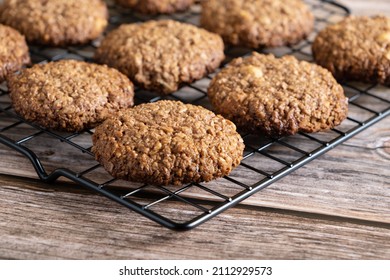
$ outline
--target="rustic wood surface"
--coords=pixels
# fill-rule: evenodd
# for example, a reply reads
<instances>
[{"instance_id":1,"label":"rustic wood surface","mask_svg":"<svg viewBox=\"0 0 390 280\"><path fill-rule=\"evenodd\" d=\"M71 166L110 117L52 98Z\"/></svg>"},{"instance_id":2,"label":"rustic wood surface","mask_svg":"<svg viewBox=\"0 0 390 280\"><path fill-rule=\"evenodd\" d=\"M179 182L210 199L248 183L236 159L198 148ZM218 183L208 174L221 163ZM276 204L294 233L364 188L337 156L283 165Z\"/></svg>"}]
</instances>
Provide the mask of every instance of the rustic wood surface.
<instances>
[{"instance_id":1,"label":"rustic wood surface","mask_svg":"<svg viewBox=\"0 0 390 280\"><path fill-rule=\"evenodd\" d=\"M390 246L384 242L389 238L389 228L388 224L346 219L325 215L310 215L299 212L257 207L241 206L231 209L205 225L188 232L177 233L161 227L103 198L70 186L43 186L38 182L30 181L28 188L24 179L3 176L0 191L0 215L7 218L0 220L1 238L0 256L4 258L29 258L50 259L59 258L82 259L88 258L149 259L180 259L184 258L201 259L259 258L274 259L312 258L321 259L338 258L342 259L359 258L370 259L390 257Z\"/></svg>"},{"instance_id":2,"label":"rustic wood surface","mask_svg":"<svg viewBox=\"0 0 390 280\"><path fill-rule=\"evenodd\" d=\"M0 258L7 259L199 259L379 259L390 259L390 117L377 124L321 157L196 229L182 233L172 232L104 198L66 182L50 185L39 182L29 162L15 152L0 146L0 173L9 175L0 175ZM390 15L390 0L365 1L343 0L355 14L384 13ZM68 164L77 167L80 163L80 156L74 157L71 151L58 151L45 147L41 152L43 157L50 158L48 169L66 156ZM207 204L214 205L205 194L200 193L196 196L204 199Z\"/></svg>"}]
</instances>

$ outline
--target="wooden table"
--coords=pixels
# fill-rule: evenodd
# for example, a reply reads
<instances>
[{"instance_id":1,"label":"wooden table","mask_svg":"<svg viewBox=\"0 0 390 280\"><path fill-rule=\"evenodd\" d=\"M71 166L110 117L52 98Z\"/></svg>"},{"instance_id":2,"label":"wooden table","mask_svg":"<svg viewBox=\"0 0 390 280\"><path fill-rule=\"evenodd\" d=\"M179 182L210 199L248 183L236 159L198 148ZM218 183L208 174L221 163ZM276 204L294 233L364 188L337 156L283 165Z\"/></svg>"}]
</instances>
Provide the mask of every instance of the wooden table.
<instances>
[{"instance_id":1,"label":"wooden table","mask_svg":"<svg viewBox=\"0 0 390 280\"><path fill-rule=\"evenodd\" d=\"M14 152L1 147L2 167L0 173L13 175L0 175L0 258L9 259L207 259L390 259L390 118L387 118L323 156L240 204L197 228L187 232L172 232L100 196L66 183L49 185L32 178L34 173L27 160L19 159ZM379 11L390 15L390 4L389 0L371 1L361 1L343 0L357 13L374 13ZM5 162L6 157L17 159Z\"/></svg>"}]
</instances>

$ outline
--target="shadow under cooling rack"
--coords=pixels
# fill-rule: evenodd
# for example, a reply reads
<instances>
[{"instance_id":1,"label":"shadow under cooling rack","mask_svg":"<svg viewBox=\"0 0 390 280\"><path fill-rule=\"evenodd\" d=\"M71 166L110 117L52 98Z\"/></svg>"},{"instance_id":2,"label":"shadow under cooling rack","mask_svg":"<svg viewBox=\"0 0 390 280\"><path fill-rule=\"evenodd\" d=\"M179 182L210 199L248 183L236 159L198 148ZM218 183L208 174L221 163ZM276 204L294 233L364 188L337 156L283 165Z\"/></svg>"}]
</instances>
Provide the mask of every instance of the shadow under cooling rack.
<instances>
[{"instance_id":1,"label":"shadow under cooling rack","mask_svg":"<svg viewBox=\"0 0 390 280\"><path fill-rule=\"evenodd\" d=\"M48 130L31 123L26 122L14 113L4 82L0 87L0 142L27 157L32 163L40 179L46 182L53 182L62 177L101 194L162 225L175 230L187 230L199 225L238 203L321 155L375 123L390 115L390 89L382 86L353 83L343 84L345 91L350 100L348 119L335 129L329 131L312 134L300 133L293 136L274 139L248 134L242 134L245 144L244 158L241 163L230 175L208 183L190 184L182 186L155 186L114 179L95 161L91 150L93 129L80 133L65 133ZM293 55L302 60L312 61L311 50L311 43L318 31L330 23L336 22L349 14L348 10L340 5L331 1L307 0L316 18L315 31L305 40L294 46L260 50L264 53L273 53L277 56ZM155 93L136 89L136 104L156 101L162 99L172 99L203 106L212 110L206 92L212 75L190 85L185 86L170 96L162 97ZM93 53L99 42L97 41L85 46L62 48L49 48L30 46L33 63L42 63L63 59L73 59L92 61ZM110 4L110 25L109 30L122 23L144 21L151 18L141 15L117 10ZM189 12L168 16L176 20L197 24L199 19L199 6L195 5ZM249 55L252 50L239 48L227 48L224 65L236 57Z\"/></svg>"}]
</instances>

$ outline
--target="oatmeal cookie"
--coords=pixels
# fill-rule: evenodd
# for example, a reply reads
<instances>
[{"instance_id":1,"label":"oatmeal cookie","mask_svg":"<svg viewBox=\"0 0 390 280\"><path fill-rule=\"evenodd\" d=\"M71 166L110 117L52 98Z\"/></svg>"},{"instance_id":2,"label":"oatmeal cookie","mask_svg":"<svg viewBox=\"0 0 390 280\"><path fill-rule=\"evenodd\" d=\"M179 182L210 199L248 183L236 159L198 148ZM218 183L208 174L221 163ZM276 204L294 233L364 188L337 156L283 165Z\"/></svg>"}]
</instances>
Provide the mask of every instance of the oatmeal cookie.
<instances>
[{"instance_id":1,"label":"oatmeal cookie","mask_svg":"<svg viewBox=\"0 0 390 280\"><path fill-rule=\"evenodd\" d=\"M31 68L23 70L21 73L8 76L8 84L11 98L15 111L28 121L35 122L46 128L73 132L91 128L105 120L108 116L120 109L129 107L133 105L133 85L126 76L115 70L105 66L72 60L65 60L42 65L35 65Z\"/></svg>"},{"instance_id":2,"label":"oatmeal cookie","mask_svg":"<svg viewBox=\"0 0 390 280\"><path fill-rule=\"evenodd\" d=\"M224 58L224 45L222 39L217 35L192 25L170 20L152 21L140 24L125 24L108 34L95 53L95 60L115 68L127 75L130 79L141 87L150 90L156 91L162 94L169 94L177 90L179 86L200 79L217 68Z\"/></svg>"},{"instance_id":3,"label":"oatmeal cookie","mask_svg":"<svg viewBox=\"0 0 390 280\"><path fill-rule=\"evenodd\" d=\"M86 43L98 37L104 30L108 23L108 11L105 3L101 0L6 0L0 7L0 22L13 27L26 36L27 41L31 43L55 46L61 46Z\"/></svg>"},{"instance_id":4,"label":"oatmeal cookie","mask_svg":"<svg viewBox=\"0 0 390 280\"><path fill-rule=\"evenodd\" d=\"M272 47L295 44L308 35L313 30L314 22L314 18L309 8L300 0L209 0L202 3L201 26L210 31L221 35L226 43L253 48L266 47Z\"/></svg>"},{"instance_id":5,"label":"oatmeal cookie","mask_svg":"<svg viewBox=\"0 0 390 280\"><path fill-rule=\"evenodd\" d=\"M287 56L280 58L276 58L272 55L265 55L254 53L250 57L234 59L230 64L214 77L208 90L208 95L212 104L216 111L234 122L239 127L249 132L260 133L276 137L290 135L300 132L310 133L331 128L338 125L346 118L348 109L347 105L348 101L344 94L343 88L338 84L329 71L317 65L303 61L298 61L294 56Z\"/></svg>"},{"instance_id":6,"label":"oatmeal cookie","mask_svg":"<svg viewBox=\"0 0 390 280\"><path fill-rule=\"evenodd\" d=\"M390 18L383 16L365 17L367 16L350 16L342 21L327 27L318 34L312 46L313 56L318 64L328 69L339 80L355 80L365 82L380 83L386 85L390 85Z\"/></svg>"},{"instance_id":7,"label":"oatmeal cookie","mask_svg":"<svg viewBox=\"0 0 390 280\"><path fill-rule=\"evenodd\" d=\"M29 50L24 37L20 33L14 29L10 27L6 26L0 24L0 36L1 40L0 45L0 83L4 81L7 75L14 72L19 70L25 65L29 64L30 62Z\"/></svg>"},{"instance_id":8,"label":"oatmeal cookie","mask_svg":"<svg viewBox=\"0 0 390 280\"><path fill-rule=\"evenodd\" d=\"M141 13L154 15L157 14L169 14L184 11L190 7L194 2L194 0L115 0L116 3L124 7L129 8Z\"/></svg>"},{"instance_id":9,"label":"oatmeal cookie","mask_svg":"<svg viewBox=\"0 0 390 280\"><path fill-rule=\"evenodd\" d=\"M96 158L110 174L116 178L158 185L178 185L186 183L208 181L227 175L235 167L239 164L242 158L244 146L242 138L237 132L234 124L220 116L204 108L175 101L158 101L160 102L143 104L130 109L124 110L109 118L101 125L97 127L93 137L93 150Z\"/></svg>"}]
</instances>

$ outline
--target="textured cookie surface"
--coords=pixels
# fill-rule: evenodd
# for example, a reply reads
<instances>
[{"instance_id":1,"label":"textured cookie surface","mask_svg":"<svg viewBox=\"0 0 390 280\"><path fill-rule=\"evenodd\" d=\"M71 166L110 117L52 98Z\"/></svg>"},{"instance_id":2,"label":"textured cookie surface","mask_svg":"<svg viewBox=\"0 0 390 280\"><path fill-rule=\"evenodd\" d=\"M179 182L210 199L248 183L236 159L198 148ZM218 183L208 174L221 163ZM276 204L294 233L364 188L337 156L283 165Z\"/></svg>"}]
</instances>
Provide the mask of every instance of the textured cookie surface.
<instances>
[{"instance_id":1,"label":"textured cookie surface","mask_svg":"<svg viewBox=\"0 0 390 280\"><path fill-rule=\"evenodd\" d=\"M378 16L372 18L363 16L351 16L338 23L330 26L320 32L312 45L313 55L317 63L330 70L338 80L348 79L366 82L378 82L386 85L390 85L390 17Z\"/></svg>"},{"instance_id":2,"label":"textured cookie surface","mask_svg":"<svg viewBox=\"0 0 390 280\"><path fill-rule=\"evenodd\" d=\"M16 71L21 69L25 65L30 63L30 58L28 50L28 47L24 38L19 32L10 27L6 26L0 24L0 82L4 81L5 77L9 74Z\"/></svg>"},{"instance_id":3,"label":"textured cookie surface","mask_svg":"<svg viewBox=\"0 0 390 280\"><path fill-rule=\"evenodd\" d=\"M194 0L115 0L115 2L124 7L130 8L136 11L146 14L168 14L183 11L190 7L194 2Z\"/></svg>"},{"instance_id":4,"label":"textured cookie surface","mask_svg":"<svg viewBox=\"0 0 390 280\"><path fill-rule=\"evenodd\" d=\"M10 0L5 0L0 7L0 21L5 24L13 27L25 35L28 42L47 45L59 46L85 43L98 37L103 31L107 25L108 10L103 0Z\"/></svg>"},{"instance_id":5,"label":"textured cookie surface","mask_svg":"<svg viewBox=\"0 0 390 280\"><path fill-rule=\"evenodd\" d=\"M235 124L199 106L188 105L175 101L160 101L155 103L142 104L133 108L121 111L118 115L112 116L101 125L97 127L93 137L94 145L92 149L96 158L113 177L133 181L161 185L178 184L207 181L226 175L239 164L242 158L244 146L241 136L236 132Z\"/></svg>"},{"instance_id":6,"label":"textured cookie surface","mask_svg":"<svg viewBox=\"0 0 390 280\"><path fill-rule=\"evenodd\" d=\"M113 113L120 109L129 107L133 105L133 86L126 76L117 71L106 66L71 60L64 60L43 65L35 65L31 68L23 70L20 74L16 74L8 76L8 85L12 102L16 112L29 121L34 122L48 128L69 131L80 131L100 123Z\"/></svg>"},{"instance_id":7,"label":"textured cookie surface","mask_svg":"<svg viewBox=\"0 0 390 280\"><path fill-rule=\"evenodd\" d=\"M163 94L168 94L176 91L181 84L190 83L203 77L216 69L224 58L224 47L222 39L217 35L192 25L169 20L151 21L140 24L125 24L108 34L96 51L95 58L98 62L106 64L119 70L140 86L149 90L153 90Z\"/></svg>"},{"instance_id":8,"label":"textured cookie surface","mask_svg":"<svg viewBox=\"0 0 390 280\"><path fill-rule=\"evenodd\" d=\"M300 0L209 0L202 3L201 26L211 31L221 35L226 43L254 48L265 47L272 47L286 45L290 45L298 42L305 37L312 31L314 23L314 18L308 7Z\"/></svg>"},{"instance_id":9,"label":"textured cookie surface","mask_svg":"<svg viewBox=\"0 0 390 280\"><path fill-rule=\"evenodd\" d=\"M286 56L278 59L271 55L265 55L254 53L249 57L236 59L213 78L208 90L208 94L212 104L216 111L234 122L240 127L247 131L257 133L264 133L271 136L278 136L291 135L301 131L310 133L325 129L331 128L341 123L347 116L347 99L344 94L342 87L338 84L329 71L317 65L302 61L300 62L292 56Z\"/></svg>"}]
</instances>

